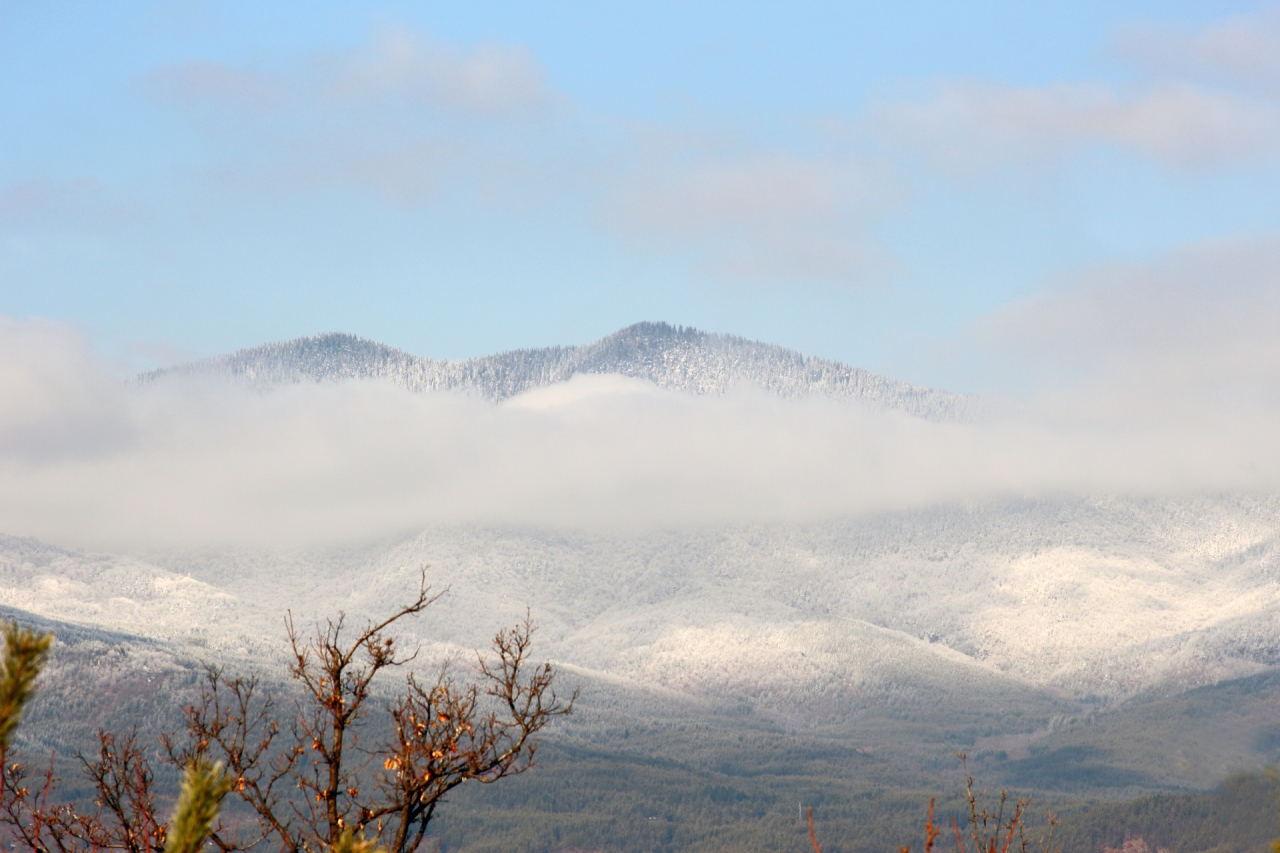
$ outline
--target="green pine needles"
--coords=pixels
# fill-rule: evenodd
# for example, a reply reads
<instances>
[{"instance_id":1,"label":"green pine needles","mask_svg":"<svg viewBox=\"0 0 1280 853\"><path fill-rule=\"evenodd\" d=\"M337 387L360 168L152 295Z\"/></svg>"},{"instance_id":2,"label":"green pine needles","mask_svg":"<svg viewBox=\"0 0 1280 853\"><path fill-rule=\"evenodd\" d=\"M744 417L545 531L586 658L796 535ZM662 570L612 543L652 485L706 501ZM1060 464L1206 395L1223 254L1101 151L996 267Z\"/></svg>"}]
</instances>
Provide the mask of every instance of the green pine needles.
<instances>
[{"instance_id":1,"label":"green pine needles","mask_svg":"<svg viewBox=\"0 0 1280 853\"><path fill-rule=\"evenodd\" d=\"M165 853L198 853L203 847L211 833L223 799L232 789L235 781L224 772L221 763L210 763L206 761L197 761L190 765L186 770L179 799L167 833Z\"/></svg>"},{"instance_id":2,"label":"green pine needles","mask_svg":"<svg viewBox=\"0 0 1280 853\"><path fill-rule=\"evenodd\" d=\"M3 659L3 671L0 675L0 752L7 751L22 715L23 709L34 693L35 682L47 658L50 647L54 638L52 634L25 628L11 622L3 625L4 650Z\"/></svg>"},{"instance_id":3,"label":"green pine needles","mask_svg":"<svg viewBox=\"0 0 1280 853\"><path fill-rule=\"evenodd\" d=\"M115 849L135 853L199 853L209 840L223 800L235 784L220 766L201 759L188 764L176 809L167 827L155 820L149 772L140 761L143 757L130 736L119 742L109 733L102 733L102 758L98 765L86 761L99 784L99 805L104 814L80 814L70 805L50 800L57 781L50 769L43 778L10 756L13 737L49 654L55 636L7 622L0 628L3 638L3 670L0 674L0 824L7 826L9 840L16 848L20 844L32 850L71 853L83 850Z\"/></svg>"},{"instance_id":4,"label":"green pine needles","mask_svg":"<svg viewBox=\"0 0 1280 853\"><path fill-rule=\"evenodd\" d=\"M332 847L331 853L387 853L386 848L375 841L359 836L352 830L348 828L339 836L337 841Z\"/></svg>"}]
</instances>

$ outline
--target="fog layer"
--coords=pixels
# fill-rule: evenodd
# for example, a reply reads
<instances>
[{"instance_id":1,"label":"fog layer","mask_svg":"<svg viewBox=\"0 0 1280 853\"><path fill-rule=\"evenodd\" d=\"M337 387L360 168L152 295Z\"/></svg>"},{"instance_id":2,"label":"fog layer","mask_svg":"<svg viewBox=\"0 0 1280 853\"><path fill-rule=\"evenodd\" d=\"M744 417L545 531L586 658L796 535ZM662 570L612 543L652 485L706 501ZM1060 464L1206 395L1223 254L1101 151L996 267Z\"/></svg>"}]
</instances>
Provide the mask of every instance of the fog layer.
<instances>
[{"instance_id":1,"label":"fog layer","mask_svg":"<svg viewBox=\"0 0 1280 853\"><path fill-rule=\"evenodd\" d=\"M68 545L109 548L345 542L390 535L432 523L498 523L622 529L742 521L792 521L992 498L1070 492L1145 493L1275 489L1280 486L1280 399L1274 330L1280 326L1270 268L1256 246L1224 263L1211 250L1152 269L1104 272L991 317L955 346L984 357L993 376L1014 365L1022 402L998 401L978 424L938 424L826 400L784 400L744 386L724 397L692 397L619 376L584 376L498 404L451 394L413 394L380 382L288 386L264 394L227 382L187 380L138 387L113 379L76 334L54 323L0 320L0 531ZM1234 273L1235 289L1215 292L1196 266Z\"/></svg>"}]
</instances>

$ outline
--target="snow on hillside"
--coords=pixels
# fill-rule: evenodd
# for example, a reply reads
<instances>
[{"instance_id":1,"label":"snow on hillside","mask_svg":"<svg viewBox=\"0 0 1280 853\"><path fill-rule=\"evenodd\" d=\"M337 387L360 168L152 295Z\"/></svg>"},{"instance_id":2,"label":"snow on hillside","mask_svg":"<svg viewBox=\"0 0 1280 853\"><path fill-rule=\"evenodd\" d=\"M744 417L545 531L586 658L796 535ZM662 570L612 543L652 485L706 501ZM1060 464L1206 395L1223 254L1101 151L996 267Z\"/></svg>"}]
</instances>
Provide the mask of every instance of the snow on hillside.
<instances>
[{"instance_id":1,"label":"snow on hillside","mask_svg":"<svg viewBox=\"0 0 1280 853\"><path fill-rule=\"evenodd\" d=\"M663 388L698 394L723 394L738 383L750 383L787 398L821 395L842 400L856 400L938 421L963 421L972 415L974 399L942 391L927 389L831 361L808 357L781 347L659 323L639 323L587 346L520 350L460 361L436 361L351 335L332 333L251 348L208 360L143 375L143 382L181 375L228 374L261 386L302 382L368 378L387 379L412 391L460 390L498 401L581 374L617 374L647 380Z\"/></svg>"},{"instance_id":2,"label":"snow on hillside","mask_svg":"<svg viewBox=\"0 0 1280 853\"><path fill-rule=\"evenodd\" d=\"M450 593L410 630L430 647L431 656L485 645L495 629L531 613L540 625L540 654L618 682L834 725L876 704L918 708L961 694L992 696L1050 690L1096 705L1148 693L1169 693L1280 665L1280 501L1273 497L1223 497L1175 500L1068 499L984 504L814 524L732 526L631 535L555 534L532 529L444 527L373 547L316 550L185 552L113 557L64 551L25 539L0 539L0 602L48 617L181 642L197 639L211 651L271 666L281 650L280 618L287 607L303 620L346 611L353 619L385 612L405 597L424 564L434 585Z\"/></svg>"},{"instance_id":3,"label":"snow on hillside","mask_svg":"<svg viewBox=\"0 0 1280 853\"><path fill-rule=\"evenodd\" d=\"M350 336L328 335L261 347L143 377L180 393L133 394L118 444L101 451L85 480L123 510L110 529L150 518L162 533L197 518L227 529L243 510L279 537L136 536L112 554L72 551L29 538L0 537L0 607L163 645L174 661L205 657L282 672L285 610L304 623L345 611L353 621L386 613L411 594L422 566L446 597L405 632L424 644L424 663L486 645L495 630L531 614L540 627L538 650L590 685L581 720L632 720L694 708L853 736L875 715L929 725L943 711L966 729L1029 733L1056 716L1180 691L1280 667L1280 495L1257 488L1164 498L1169 449L1157 447L1144 469L1106 496L1076 469L1123 467L1151 434L1106 455L1091 433L1074 445L1016 441L1008 430L975 440L974 402L747 340L643 323L588 346L524 351L460 362L435 362ZM91 521L80 489L66 488L67 453L22 495L24 508L46 493L78 496L65 515L70 538ZM962 486L929 499L856 503L857 496L931 480L941 470ZM203 384L167 386L168 378L229 375L257 387L326 382L262 396L237 388L203 397ZM608 500L621 518L635 516L653 503L672 512L634 527L579 523ZM752 494L770 509L799 504L824 488L836 497L794 514L741 512L738 495ZM525 508L544 508L562 494L572 523L553 526ZM817 399L789 403L777 397L862 401L892 411L876 413ZM777 395L728 393L738 384L753 384ZM468 499L487 512L448 514ZM1195 456L1175 431L1176 459ZM478 398L405 392L459 390ZM702 505L733 511L698 517ZM128 504L130 487L150 501ZM348 523L344 536L317 535Z\"/></svg>"}]
</instances>

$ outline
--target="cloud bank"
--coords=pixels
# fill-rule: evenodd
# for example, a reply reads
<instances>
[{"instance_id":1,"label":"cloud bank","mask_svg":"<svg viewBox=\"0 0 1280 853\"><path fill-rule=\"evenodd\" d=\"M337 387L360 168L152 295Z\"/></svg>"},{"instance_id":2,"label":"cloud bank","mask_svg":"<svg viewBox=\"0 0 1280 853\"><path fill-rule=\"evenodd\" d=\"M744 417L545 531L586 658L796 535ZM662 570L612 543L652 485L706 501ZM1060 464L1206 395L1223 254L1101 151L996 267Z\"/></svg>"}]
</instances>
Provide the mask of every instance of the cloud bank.
<instances>
[{"instance_id":1,"label":"cloud bank","mask_svg":"<svg viewBox=\"0 0 1280 853\"><path fill-rule=\"evenodd\" d=\"M588 376L534 391L501 405L450 394L415 395L379 382L288 386L266 394L205 379L129 388L111 380L77 336L59 325L3 320L0 337L0 515L5 533L37 536L57 543L109 547L351 542L413 530L430 523L491 523L622 529L749 521L799 521L952 502L1067 492L1161 493L1280 489L1280 247L1273 243L1206 246L1150 265L1087 271L1040 298L1009 306L969 330L953 349L998 379L1002 365L1017 364L1030 393L977 424L936 424L825 400L784 400L747 387L721 398L687 396L616 376Z\"/></svg>"}]
</instances>

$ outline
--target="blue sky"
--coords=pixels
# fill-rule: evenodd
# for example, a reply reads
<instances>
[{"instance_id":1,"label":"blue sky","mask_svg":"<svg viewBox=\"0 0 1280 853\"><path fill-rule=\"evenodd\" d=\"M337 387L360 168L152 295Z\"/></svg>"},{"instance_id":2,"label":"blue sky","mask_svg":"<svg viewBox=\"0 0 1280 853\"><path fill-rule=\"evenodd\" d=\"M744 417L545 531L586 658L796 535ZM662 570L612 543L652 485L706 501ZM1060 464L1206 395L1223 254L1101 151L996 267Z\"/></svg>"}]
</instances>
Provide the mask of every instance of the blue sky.
<instances>
[{"instance_id":1,"label":"blue sky","mask_svg":"<svg viewBox=\"0 0 1280 853\"><path fill-rule=\"evenodd\" d=\"M1200 2L950 3L506 3L0 2L0 315L61 321L84 331L119 372L327 330L349 331L434 357L459 358L519 347L587 342L638 320L661 320L757 338L923 382L973 391L1018 380L992 368L1007 344L1066 364L1106 347L1113 362L1125 349L1086 333L1094 314L1054 310L1054 304L1122 305L1136 327L1169 314L1161 299L1183 298L1199 318L1222 308L1213 293L1233 291L1224 335L1257 298L1270 305L1280 206L1280 5ZM1166 298L1150 278L1180 270L1189 257L1200 278ZM1041 345L1062 313L1080 318L1074 331ZM1171 347L1187 317L1162 325Z\"/></svg>"}]
</instances>

